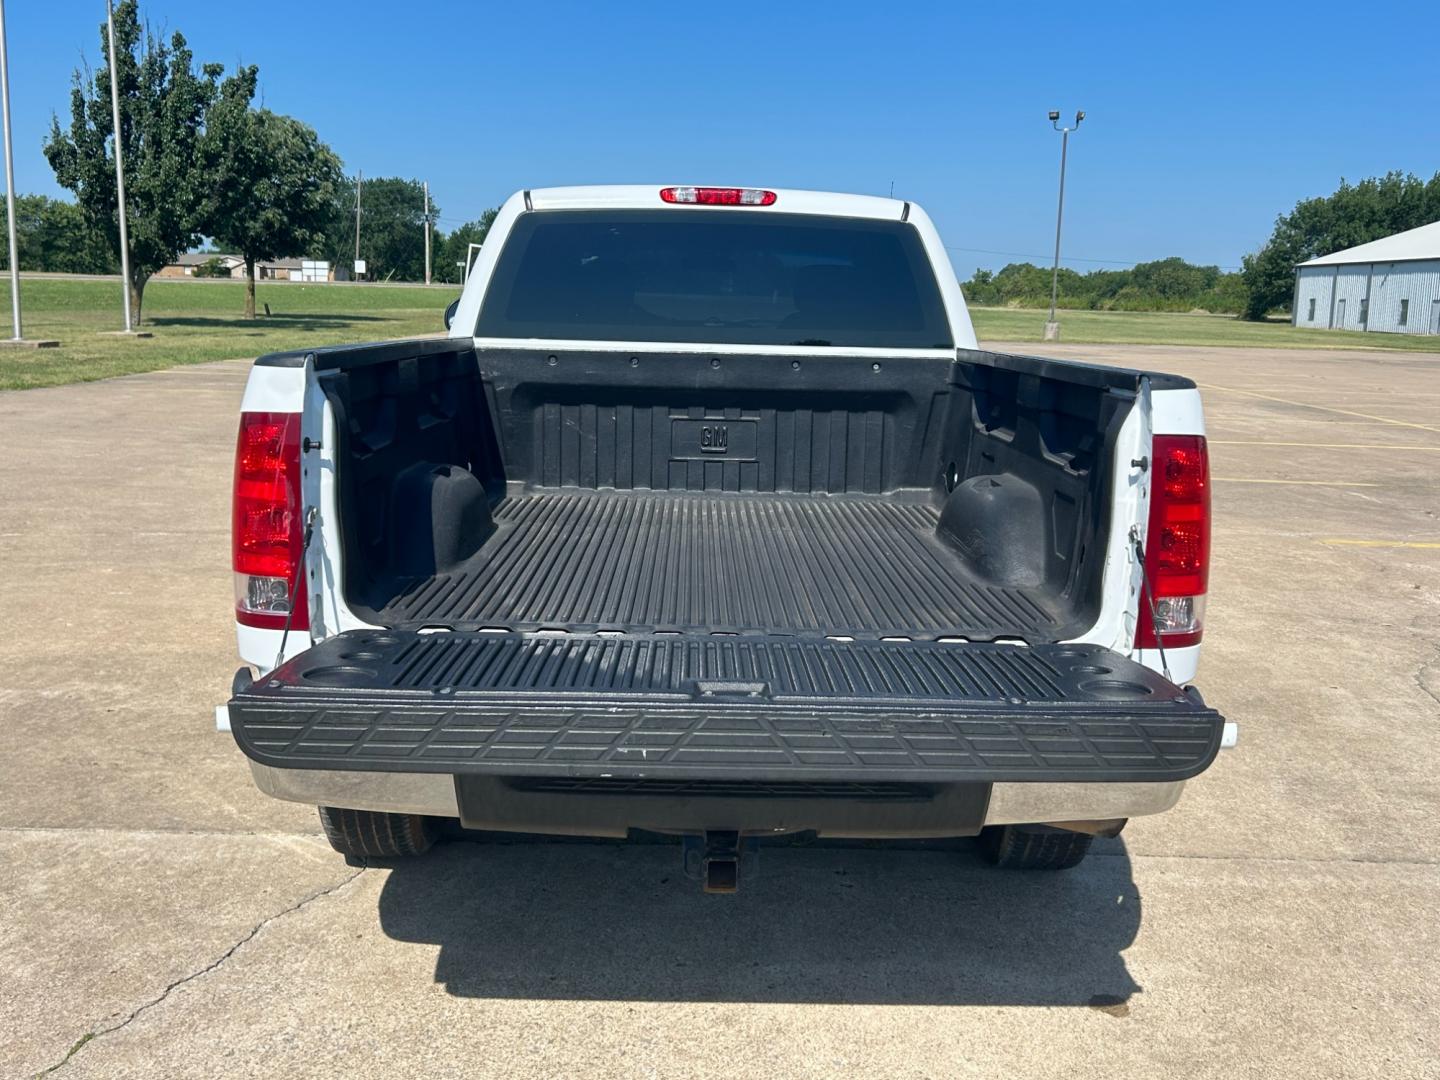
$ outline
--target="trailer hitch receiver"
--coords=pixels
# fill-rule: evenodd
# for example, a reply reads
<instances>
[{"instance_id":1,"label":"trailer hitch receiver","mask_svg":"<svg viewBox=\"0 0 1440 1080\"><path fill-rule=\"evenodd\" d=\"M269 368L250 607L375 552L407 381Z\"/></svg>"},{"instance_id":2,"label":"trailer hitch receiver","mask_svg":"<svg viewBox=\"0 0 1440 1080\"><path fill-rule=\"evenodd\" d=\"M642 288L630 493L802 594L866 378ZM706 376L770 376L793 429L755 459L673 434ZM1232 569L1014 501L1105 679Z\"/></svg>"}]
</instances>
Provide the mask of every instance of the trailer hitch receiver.
<instances>
[{"instance_id":1,"label":"trailer hitch receiver","mask_svg":"<svg viewBox=\"0 0 1440 1080\"><path fill-rule=\"evenodd\" d=\"M753 839L742 840L736 831L708 831L702 836L687 836L683 838L682 849L686 875L699 880L705 893L733 894L738 891L742 864L752 869L756 858L756 849Z\"/></svg>"}]
</instances>

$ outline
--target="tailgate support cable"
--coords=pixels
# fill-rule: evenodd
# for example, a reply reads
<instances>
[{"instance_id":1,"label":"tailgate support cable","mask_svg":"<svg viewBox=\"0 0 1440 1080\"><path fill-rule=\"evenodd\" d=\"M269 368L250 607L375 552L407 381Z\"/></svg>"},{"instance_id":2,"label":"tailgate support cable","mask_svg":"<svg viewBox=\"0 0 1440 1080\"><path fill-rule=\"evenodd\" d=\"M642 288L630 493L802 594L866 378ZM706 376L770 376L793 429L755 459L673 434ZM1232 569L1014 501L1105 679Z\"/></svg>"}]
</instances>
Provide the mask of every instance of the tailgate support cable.
<instances>
[{"instance_id":1,"label":"tailgate support cable","mask_svg":"<svg viewBox=\"0 0 1440 1080\"><path fill-rule=\"evenodd\" d=\"M1164 649L1161 622L1156 605L1154 593L1146 567L1145 551L1137 527L1132 525L1130 532L1130 536L1141 572L1145 600L1148 607L1163 675L1169 681L1173 682Z\"/></svg>"},{"instance_id":2,"label":"tailgate support cable","mask_svg":"<svg viewBox=\"0 0 1440 1080\"><path fill-rule=\"evenodd\" d=\"M278 650L274 668L278 668L284 661L285 646L290 632L296 604L295 599L304 576L306 554L313 535L315 523L318 515L318 507L312 505L306 513L302 544L289 593L290 602Z\"/></svg>"}]
</instances>

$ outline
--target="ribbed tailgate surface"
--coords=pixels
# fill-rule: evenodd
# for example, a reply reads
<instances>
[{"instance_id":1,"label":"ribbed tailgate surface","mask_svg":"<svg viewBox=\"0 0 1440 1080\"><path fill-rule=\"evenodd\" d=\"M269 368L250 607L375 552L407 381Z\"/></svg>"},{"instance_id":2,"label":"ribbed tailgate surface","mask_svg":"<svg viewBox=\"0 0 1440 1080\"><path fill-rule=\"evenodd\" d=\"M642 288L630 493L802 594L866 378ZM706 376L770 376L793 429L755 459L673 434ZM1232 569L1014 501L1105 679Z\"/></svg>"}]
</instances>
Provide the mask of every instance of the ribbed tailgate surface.
<instances>
[{"instance_id":1,"label":"ribbed tailgate surface","mask_svg":"<svg viewBox=\"0 0 1440 1080\"><path fill-rule=\"evenodd\" d=\"M1202 772L1218 750L1222 717L1151 671L1097 646L839 642L719 635L621 637L360 631L336 636L294 659L230 701L231 726L242 749L258 762L281 767L458 773L673 779L973 782L1177 780Z\"/></svg>"}]
</instances>

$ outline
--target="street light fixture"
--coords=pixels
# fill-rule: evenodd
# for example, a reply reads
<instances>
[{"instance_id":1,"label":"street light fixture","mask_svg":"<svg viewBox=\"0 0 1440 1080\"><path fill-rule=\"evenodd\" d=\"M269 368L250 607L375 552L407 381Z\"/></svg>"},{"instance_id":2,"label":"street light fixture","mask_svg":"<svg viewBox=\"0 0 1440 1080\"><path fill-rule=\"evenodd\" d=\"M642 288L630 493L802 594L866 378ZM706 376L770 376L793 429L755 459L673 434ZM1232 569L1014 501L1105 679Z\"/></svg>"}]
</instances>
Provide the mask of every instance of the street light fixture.
<instances>
[{"instance_id":1,"label":"street light fixture","mask_svg":"<svg viewBox=\"0 0 1440 1080\"><path fill-rule=\"evenodd\" d=\"M1045 326L1044 340L1053 341L1059 339L1059 327L1056 315L1058 291L1058 270L1060 251L1066 164L1068 147L1068 135L1079 127L1085 116L1084 111L1077 110L1073 125L1062 127L1059 122L1060 114L1058 110L1051 110L1047 115L1054 129L1062 134L1062 155L1061 160L1054 261L1052 272L1052 292L1049 318Z\"/></svg>"}]
</instances>

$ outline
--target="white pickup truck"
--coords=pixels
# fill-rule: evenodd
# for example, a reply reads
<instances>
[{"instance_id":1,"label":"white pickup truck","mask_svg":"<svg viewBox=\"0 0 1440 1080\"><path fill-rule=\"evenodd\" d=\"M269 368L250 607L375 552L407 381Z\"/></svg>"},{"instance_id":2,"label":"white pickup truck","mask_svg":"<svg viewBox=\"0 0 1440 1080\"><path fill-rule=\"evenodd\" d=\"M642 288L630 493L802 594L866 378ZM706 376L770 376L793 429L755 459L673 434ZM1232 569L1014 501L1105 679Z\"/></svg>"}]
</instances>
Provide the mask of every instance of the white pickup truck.
<instances>
[{"instance_id":1,"label":"white pickup truck","mask_svg":"<svg viewBox=\"0 0 1440 1080\"><path fill-rule=\"evenodd\" d=\"M744 188L625 186L524 191L506 201L439 338L289 352L259 358L244 393L235 471L233 561L241 668L221 714L266 794L316 805L333 846L354 859L422 853L446 820L477 829L607 836L643 829L682 835L687 865L714 892L736 887L742 854L761 836L798 832L868 838L975 836L1000 866L1062 868L1079 863L1095 835L1115 835L1130 817L1164 811L1215 757L1228 725L1193 689L1207 586L1211 504L1201 400L1192 382L1171 375L980 351L952 268L930 218L911 202L840 194Z\"/></svg>"}]
</instances>

